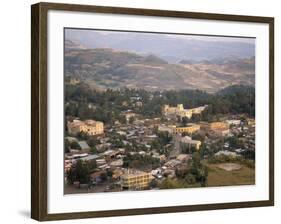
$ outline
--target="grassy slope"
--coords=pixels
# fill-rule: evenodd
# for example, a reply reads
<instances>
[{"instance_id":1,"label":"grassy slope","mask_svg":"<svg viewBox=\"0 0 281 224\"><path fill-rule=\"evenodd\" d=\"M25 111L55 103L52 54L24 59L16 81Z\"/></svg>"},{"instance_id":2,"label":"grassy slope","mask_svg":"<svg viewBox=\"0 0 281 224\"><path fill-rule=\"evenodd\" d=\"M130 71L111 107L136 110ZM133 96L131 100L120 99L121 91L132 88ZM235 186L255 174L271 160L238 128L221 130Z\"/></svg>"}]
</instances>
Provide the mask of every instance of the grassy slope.
<instances>
[{"instance_id":1,"label":"grassy slope","mask_svg":"<svg viewBox=\"0 0 281 224\"><path fill-rule=\"evenodd\" d=\"M255 169L253 168L249 168L243 165L241 169L240 170L232 171L226 171L217 167L217 164L208 164L209 169L208 182L208 186L220 186L241 185L246 185L255 184Z\"/></svg>"}]
</instances>

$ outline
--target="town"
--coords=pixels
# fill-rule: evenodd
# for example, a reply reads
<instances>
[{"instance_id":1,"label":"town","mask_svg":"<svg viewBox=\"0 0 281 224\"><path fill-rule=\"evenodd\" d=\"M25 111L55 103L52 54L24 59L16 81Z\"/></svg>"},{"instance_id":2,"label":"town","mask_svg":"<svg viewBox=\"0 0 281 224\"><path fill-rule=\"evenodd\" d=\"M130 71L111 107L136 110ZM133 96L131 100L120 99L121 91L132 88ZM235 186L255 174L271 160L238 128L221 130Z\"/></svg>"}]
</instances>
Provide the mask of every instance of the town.
<instances>
[{"instance_id":1,"label":"town","mask_svg":"<svg viewBox=\"0 0 281 224\"><path fill-rule=\"evenodd\" d=\"M153 100L154 94L145 101L143 97L134 93L128 100L120 101L116 108L122 108L117 118L98 120L99 116L73 116L80 115L68 111L74 111L67 107L65 137L65 159L64 163L65 183L65 193L114 192L132 190L141 190L164 189L199 187L254 184L255 148L255 117L245 112L215 114L210 120L209 114L213 106L207 103L194 107L190 107L182 102L175 104L160 104L160 113L151 115L141 112L149 100ZM86 103L88 111L97 111L100 105L93 103ZM65 106L73 105L77 109L77 103L67 100ZM157 93L157 97L164 98L161 94Z\"/></svg>"}]
</instances>

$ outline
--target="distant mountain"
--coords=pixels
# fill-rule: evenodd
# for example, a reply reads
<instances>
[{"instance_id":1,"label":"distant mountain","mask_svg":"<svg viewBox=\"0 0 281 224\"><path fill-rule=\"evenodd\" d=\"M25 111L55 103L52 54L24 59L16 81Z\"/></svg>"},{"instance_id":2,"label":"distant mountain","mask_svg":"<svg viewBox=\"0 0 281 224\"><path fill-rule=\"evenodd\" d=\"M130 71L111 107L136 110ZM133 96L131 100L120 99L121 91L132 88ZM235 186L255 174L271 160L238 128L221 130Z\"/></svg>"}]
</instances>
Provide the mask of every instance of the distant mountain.
<instances>
[{"instance_id":1,"label":"distant mountain","mask_svg":"<svg viewBox=\"0 0 281 224\"><path fill-rule=\"evenodd\" d=\"M183 35L177 38L170 35L142 33L130 33L114 32L109 33L97 32L84 32L81 35L82 30L72 30L68 32L66 37L67 39L79 42L86 47L91 49L98 48L111 48L125 51L129 51L141 54L150 54L157 55L172 64L184 59L197 61L208 60L216 58L236 57L243 58L251 57L255 55L255 45L247 42L214 41L210 41L193 39L188 39L182 38ZM161 38L158 37L161 35Z\"/></svg>"},{"instance_id":2,"label":"distant mountain","mask_svg":"<svg viewBox=\"0 0 281 224\"><path fill-rule=\"evenodd\" d=\"M246 59L231 59L214 63L211 61L205 61L197 63L192 63L174 64L168 63L161 58L155 55L142 55L130 52L106 48L102 49L68 49L65 53L65 68L66 76L77 78L85 81L93 87L97 89L115 88L139 88L151 91L162 90L195 89L200 89L209 92L215 92L225 87L236 84L250 85L254 85L255 81L255 62L254 58Z\"/></svg>"},{"instance_id":3,"label":"distant mountain","mask_svg":"<svg viewBox=\"0 0 281 224\"><path fill-rule=\"evenodd\" d=\"M66 52L67 51L75 49L85 49L87 48L78 42L67 39L66 39L64 44Z\"/></svg>"}]
</instances>

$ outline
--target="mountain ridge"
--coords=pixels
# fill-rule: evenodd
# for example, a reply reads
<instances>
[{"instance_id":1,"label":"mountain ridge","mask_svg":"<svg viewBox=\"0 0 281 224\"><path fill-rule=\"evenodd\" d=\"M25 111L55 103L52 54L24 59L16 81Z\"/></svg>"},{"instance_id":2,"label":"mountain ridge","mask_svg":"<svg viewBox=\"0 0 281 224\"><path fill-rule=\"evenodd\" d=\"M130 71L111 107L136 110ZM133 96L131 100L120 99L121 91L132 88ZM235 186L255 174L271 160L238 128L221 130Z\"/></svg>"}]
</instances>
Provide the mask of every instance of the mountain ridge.
<instances>
[{"instance_id":1,"label":"mountain ridge","mask_svg":"<svg viewBox=\"0 0 281 224\"><path fill-rule=\"evenodd\" d=\"M123 51L107 48L97 49L68 49L65 53L65 75L71 77L84 80L90 83L93 88L102 89L111 88L113 89L126 87L127 88L142 88L151 91L182 89L200 89L209 92L214 92L230 85L237 84L254 85L255 69L255 59L237 59L233 61L225 61L221 63L202 62L194 64L177 64L169 63L158 56L154 55L150 55L146 56L137 54L133 52Z\"/></svg>"}]
</instances>

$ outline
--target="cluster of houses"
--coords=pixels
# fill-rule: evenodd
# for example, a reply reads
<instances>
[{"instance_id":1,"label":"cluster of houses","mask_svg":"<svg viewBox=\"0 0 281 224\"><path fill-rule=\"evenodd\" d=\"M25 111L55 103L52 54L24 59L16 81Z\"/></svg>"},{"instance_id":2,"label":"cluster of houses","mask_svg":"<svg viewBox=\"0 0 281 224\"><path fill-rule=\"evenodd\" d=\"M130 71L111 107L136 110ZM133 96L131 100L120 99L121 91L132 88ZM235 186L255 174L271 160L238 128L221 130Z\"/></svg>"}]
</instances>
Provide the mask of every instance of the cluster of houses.
<instances>
[{"instance_id":1,"label":"cluster of houses","mask_svg":"<svg viewBox=\"0 0 281 224\"><path fill-rule=\"evenodd\" d=\"M199 132L208 133L208 136L219 138L227 136L231 136L234 132L240 133L249 127L254 128L255 124L253 119L249 119L247 127L241 126L241 120L237 119L232 119L216 122L208 122L189 123L184 126L178 125L170 120L164 121L159 118L146 119L139 116L135 113L131 111L124 111L123 113L126 118L127 124L122 124L118 122L113 126L105 128L103 122L91 120L82 121L77 119L67 123L69 136L65 138L70 142L75 142L80 146L80 150L74 149L70 149L69 153L65 153L65 172L71 168L78 160L87 161L95 160L97 167L90 175L92 183L97 184L102 183L109 170L111 174L109 181L121 190L126 189L141 189L148 188L153 179L160 180L166 177L175 177L175 173L178 168L185 165L187 161L192 160L192 151L200 149L202 142L198 140L193 139L193 135ZM160 165L156 169L146 170L140 170L124 168L124 159L128 154L132 155L149 156L159 159ZM191 118L192 114L201 113L207 106L190 109L184 109L182 103L172 108L168 105L163 106L163 116L178 116ZM152 142L158 138L156 131L161 132L168 132L172 137L172 141L165 146L170 150L168 154L158 150L152 147ZM95 146L96 152L94 153L90 151L91 147L84 141L79 140L76 135L81 132L84 132L91 136L96 136L99 141ZM251 149L255 143L253 130L249 130L248 134L244 136ZM121 147L116 147L112 141L111 136L115 135L122 143ZM128 146L133 146L134 144L138 146L136 150L128 150ZM226 150L220 153L230 153ZM132 122L130 118L134 118Z\"/></svg>"}]
</instances>

